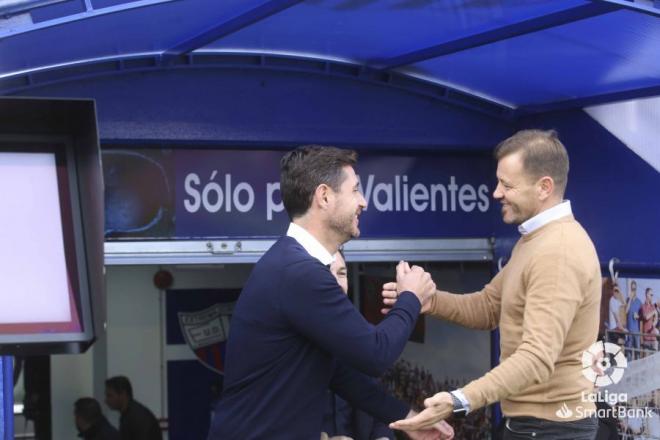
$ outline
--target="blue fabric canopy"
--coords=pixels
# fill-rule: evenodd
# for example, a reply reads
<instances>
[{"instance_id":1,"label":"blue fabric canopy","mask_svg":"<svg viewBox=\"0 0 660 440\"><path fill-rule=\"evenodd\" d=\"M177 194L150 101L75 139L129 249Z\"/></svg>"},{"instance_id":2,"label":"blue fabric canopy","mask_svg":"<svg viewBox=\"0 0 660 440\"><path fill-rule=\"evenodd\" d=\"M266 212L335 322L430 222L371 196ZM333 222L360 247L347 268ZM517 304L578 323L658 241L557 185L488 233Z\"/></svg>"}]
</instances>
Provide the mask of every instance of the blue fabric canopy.
<instances>
[{"instance_id":1,"label":"blue fabric canopy","mask_svg":"<svg viewBox=\"0 0 660 440\"><path fill-rule=\"evenodd\" d=\"M283 0L6 0L0 2L0 94L12 94L43 84L95 75L107 75L138 68L170 68L198 63L244 63L257 67L282 63L295 68L341 71L407 87L424 88L429 94L450 99L457 96L472 105L510 116L660 94L660 10L649 1L601 0L588 1L568 0L309 0L305 1Z\"/></svg>"}]
</instances>

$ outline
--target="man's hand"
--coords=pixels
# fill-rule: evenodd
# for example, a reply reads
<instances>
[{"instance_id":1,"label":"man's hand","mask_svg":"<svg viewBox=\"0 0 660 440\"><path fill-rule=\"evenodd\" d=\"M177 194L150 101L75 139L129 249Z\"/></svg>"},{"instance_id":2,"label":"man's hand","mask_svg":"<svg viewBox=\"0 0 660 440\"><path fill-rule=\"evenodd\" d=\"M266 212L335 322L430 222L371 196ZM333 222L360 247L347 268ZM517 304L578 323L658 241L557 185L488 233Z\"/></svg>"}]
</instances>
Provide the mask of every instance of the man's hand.
<instances>
[{"instance_id":1,"label":"man's hand","mask_svg":"<svg viewBox=\"0 0 660 440\"><path fill-rule=\"evenodd\" d=\"M389 424L390 428L407 431L416 431L431 428L437 423L442 421L450 416L453 411L453 401L451 395L447 392L441 392L428 399L424 402L426 409L414 416Z\"/></svg>"},{"instance_id":2,"label":"man's hand","mask_svg":"<svg viewBox=\"0 0 660 440\"><path fill-rule=\"evenodd\" d=\"M423 430L411 431L404 431L408 436L411 440L452 440L454 437L454 431L452 427L445 421L440 422L435 424L432 428Z\"/></svg>"},{"instance_id":3,"label":"man's hand","mask_svg":"<svg viewBox=\"0 0 660 440\"><path fill-rule=\"evenodd\" d=\"M430 299L435 293L436 287L429 273L425 272L421 267L417 266L410 267L407 262L400 261L396 268L397 276L397 281L384 284L382 293L384 305L388 306L380 311L384 314L386 314L402 292L409 291L415 294L419 300L422 306L422 314L430 308Z\"/></svg>"}]
</instances>

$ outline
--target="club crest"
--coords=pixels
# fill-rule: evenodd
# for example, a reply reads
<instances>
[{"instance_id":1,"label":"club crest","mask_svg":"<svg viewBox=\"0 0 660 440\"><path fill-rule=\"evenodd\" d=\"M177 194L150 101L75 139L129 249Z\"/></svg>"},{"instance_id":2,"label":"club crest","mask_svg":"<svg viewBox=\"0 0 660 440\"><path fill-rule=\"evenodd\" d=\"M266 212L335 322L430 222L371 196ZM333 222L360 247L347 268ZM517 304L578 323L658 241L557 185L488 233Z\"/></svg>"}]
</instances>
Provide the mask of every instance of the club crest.
<instances>
[{"instance_id":1,"label":"club crest","mask_svg":"<svg viewBox=\"0 0 660 440\"><path fill-rule=\"evenodd\" d=\"M208 368L221 374L224 374L224 361L226 341L229 333L229 324L235 302L229 303L217 304L202 310L191 312L179 312L178 317L181 330L186 342L196 355L199 361Z\"/></svg>"}]
</instances>

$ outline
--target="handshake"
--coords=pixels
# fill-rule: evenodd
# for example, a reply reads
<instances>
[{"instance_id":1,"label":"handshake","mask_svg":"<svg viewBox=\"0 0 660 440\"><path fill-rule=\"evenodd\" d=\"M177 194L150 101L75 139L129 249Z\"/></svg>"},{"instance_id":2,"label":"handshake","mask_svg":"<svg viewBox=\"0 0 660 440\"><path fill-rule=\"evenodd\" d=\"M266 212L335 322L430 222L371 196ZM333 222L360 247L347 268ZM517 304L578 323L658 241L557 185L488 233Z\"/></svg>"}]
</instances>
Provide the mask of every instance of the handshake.
<instances>
[{"instance_id":1,"label":"handshake","mask_svg":"<svg viewBox=\"0 0 660 440\"><path fill-rule=\"evenodd\" d=\"M383 314L386 314L391 306L396 302L400 294L406 291L413 293L418 298L422 307L421 312L423 313L429 310L431 301L436 291L436 286L429 273L424 271L421 267L413 265L412 268L406 261L400 261L396 268L396 282L391 282L384 284L382 294L383 298L383 302L386 307L381 310Z\"/></svg>"}]
</instances>

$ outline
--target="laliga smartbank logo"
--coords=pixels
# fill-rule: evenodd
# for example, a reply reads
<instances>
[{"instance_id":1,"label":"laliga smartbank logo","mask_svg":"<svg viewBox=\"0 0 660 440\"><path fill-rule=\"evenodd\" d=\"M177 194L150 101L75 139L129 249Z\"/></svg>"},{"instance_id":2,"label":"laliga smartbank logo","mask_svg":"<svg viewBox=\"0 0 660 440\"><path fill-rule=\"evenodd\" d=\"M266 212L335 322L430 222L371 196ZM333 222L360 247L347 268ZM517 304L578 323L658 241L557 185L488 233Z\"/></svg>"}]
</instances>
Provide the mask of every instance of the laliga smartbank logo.
<instances>
[{"instance_id":1,"label":"laliga smartbank logo","mask_svg":"<svg viewBox=\"0 0 660 440\"><path fill-rule=\"evenodd\" d=\"M600 402L608 404L608 406L594 409L592 405L586 408L579 405L572 409L564 402L555 414L562 419L574 418L579 419L588 417L625 419L626 418L650 418L655 416L655 412L650 408L636 408L627 406L628 398L627 393L615 393L604 389L597 393L582 393L581 400L585 403L595 403ZM588 348L582 355L582 374L597 387L603 387L620 382L628 365L623 350L615 344L598 341Z\"/></svg>"},{"instance_id":2,"label":"laliga smartbank logo","mask_svg":"<svg viewBox=\"0 0 660 440\"><path fill-rule=\"evenodd\" d=\"M605 387L620 382L628 365L627 360L623 351L618 345L602 341L598 341L583 352L581 360L582 364L582 375L597 387ZM627 401L627 397L626 393L610 394L605 390L604 394L592 394L582 393L582 402L593 402L602 401L613 406L618 403ZM585 417L587 411L581 406L576 407L574 411L569 408L565 402L556 412L557 417L564 419L570 418L575 415L580 418Z\"/></svg>"},{"instance_id":3,"label":"laliga smartbank logo","mask_svg":"<svg viewBox=\"0 0 660 440\"><path fill-rule=\"evenodd\" d=\"M563 403L562 407L558 410L556 411L556 415L561 418L569 418L573 416L573 411L570 410L566 404L567 403Z\"/></svg>"},{"instance_id":4,"label":"laliga smartbank logo","mask_svg":"<svg viewBox=\"0 0 660 440\"><path fill-rule=\"evenodd\" d=\"M620 382L628 365L627 360L623 351L618 345L602 341L598 341L585 350L582 355L582 374L597 387L605 387Z\"/></svg>"}]
</instances>

